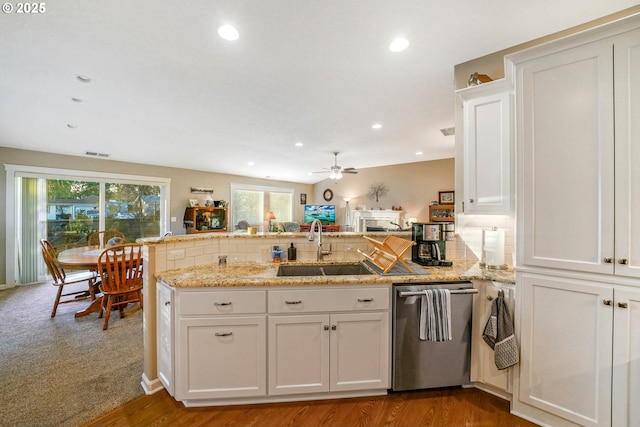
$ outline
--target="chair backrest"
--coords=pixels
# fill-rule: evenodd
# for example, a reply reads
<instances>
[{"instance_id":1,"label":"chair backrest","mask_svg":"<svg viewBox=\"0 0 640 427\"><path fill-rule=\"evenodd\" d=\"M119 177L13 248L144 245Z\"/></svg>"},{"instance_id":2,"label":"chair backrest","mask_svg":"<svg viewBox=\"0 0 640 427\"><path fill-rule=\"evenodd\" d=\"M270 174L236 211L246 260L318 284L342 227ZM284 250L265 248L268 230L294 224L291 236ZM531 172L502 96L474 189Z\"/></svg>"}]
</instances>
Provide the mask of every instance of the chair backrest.
<instances>
[{"instance_id":1,"label":"chair backrest","mask_svg":"<svg viewBox=\"0 0 640 427\"><path fill-rule=\"evenodd\" d=\"M102 282L100 286L103 292L108 293L122 292L131 289L142 288L143 278L142 245L134 243L112 246L102 251L98 258L98 269Z\"/></svg>"},{"instance_id":2,"label":"chair backrest","mask_svg":"<svg viewBox=\"0 0 640 427\"><path fill-rule=\"evenodd\" d=\"M125 238L123 233L117 230L105 230L101 231L95 232L90 235L88 239L88 246L97 246L104 247L111 238L118 237L123 239L124 242Z\"/></svg>"},{"instance_id":3,"label":"chair backrest","mask_svg":"<svg viewBox=\"0 0 640 427\"><path fill-rule=\"evenodd\" d=\"M63 268L58 265L57 260L57 252L51 243L45 239L41 239L40 242L42 249L42 254L46 265L49 272L52 277L55 284L64 283L66 276Z\"/></svg>"}]
</instances>

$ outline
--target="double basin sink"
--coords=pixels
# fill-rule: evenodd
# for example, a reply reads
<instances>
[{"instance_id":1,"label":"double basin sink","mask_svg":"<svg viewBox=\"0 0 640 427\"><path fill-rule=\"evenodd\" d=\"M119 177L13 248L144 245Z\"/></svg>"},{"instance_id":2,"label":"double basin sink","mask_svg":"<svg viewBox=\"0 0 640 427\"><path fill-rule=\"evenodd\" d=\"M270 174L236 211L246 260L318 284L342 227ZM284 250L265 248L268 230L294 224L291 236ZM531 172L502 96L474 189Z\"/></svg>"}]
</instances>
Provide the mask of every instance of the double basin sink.
<instances>
[{"instance_id":1,"label":"double basin sink","mask_svg":"<svg viewBox=\"0 0 640 427\"><path fill-rule=\"evenodd\" d=\"M338 264L316 265L280 265L278 269L277 276L318 276L341 275L369 275L374 274L362 264Z\"/></svg>"}]
</instances>

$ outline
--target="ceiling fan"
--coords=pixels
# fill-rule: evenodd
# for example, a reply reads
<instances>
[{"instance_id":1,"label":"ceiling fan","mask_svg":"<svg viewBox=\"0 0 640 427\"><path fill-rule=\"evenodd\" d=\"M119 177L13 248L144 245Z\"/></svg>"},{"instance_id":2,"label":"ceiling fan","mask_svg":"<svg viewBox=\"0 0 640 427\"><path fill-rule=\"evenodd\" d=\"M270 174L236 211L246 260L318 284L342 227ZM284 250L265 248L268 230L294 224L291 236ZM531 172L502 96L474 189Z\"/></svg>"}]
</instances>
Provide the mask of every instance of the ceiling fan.
<instances>
[{"instance_id":1,"label":"ceiling fan","mask_svg":"<svg viewBox=\"0 0 640 427\"><path fill-rule=\"evenodd\" d=\"M349 167L351 168L343 168L337 164L337 156L340 152L333 152L335 158L334 165L329 168L323 168L327 170L315 172L312 173L330 173L329 177L332 179L341 179L343 176L343 174L356 174L359 172L355 168Z\"/></svg>"}]
</instances>

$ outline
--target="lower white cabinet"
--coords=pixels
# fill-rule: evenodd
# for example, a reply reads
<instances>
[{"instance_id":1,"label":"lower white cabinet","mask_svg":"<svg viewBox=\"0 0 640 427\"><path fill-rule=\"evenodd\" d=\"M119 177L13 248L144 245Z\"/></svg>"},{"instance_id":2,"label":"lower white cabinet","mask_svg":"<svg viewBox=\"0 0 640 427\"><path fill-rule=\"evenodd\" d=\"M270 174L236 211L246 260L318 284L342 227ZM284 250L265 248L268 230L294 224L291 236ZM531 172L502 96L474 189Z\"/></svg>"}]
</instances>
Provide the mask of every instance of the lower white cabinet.
<instances>
[{"instance_id":1,"label":"lower white cabinet","mask_svg":"<svg viewBox=\"0 0 640 427\"><path fill-rule=\"evenodd\" d=\"M266 392L266 337L265 333L266 323L266 315L245 317L235 316L212 318L203 318L183 319L179 320L180 352L179 362L176 368L176 382L175 397L179 400L206 399L255 396L264 396Z\"/></svg>"},{"instance_id":2,"label":"lower white cabinet","mask_svg":"<svg viewBox=\"0 0 640 427\"><path fill-rule=\"evenodd\" d=\"M249 288L174 288L158 282L157 295L158 376L169 393L189 406L223 404L237 402L267 402L272 395L279 399L302 394L337 392L380 394L389 388L390 340L390 290L388 286L351 285L347 287Z\"/></svg>"},{"instance_id":3,"label":"lower white cabinet","mask_svg":"<svg viewBox=\"0 0 640 427\"><path fill-rule=\"evenodd\" d=\"M485 325L491 314L492 305L501 290L503 291L505 300L511 311L512 318L514 313L514 285L485 281L474 281L474 287L478 289L478 295L474 298L473 317L472 340L471 371L471 380L477 387L506 399L510 399L513 367L502 370L497 369L493 350L482 338Z\"/></svg>"},{"instance_id":4,"label":"lower white cabinet","mask_svg":"<svg viewBox=\"0 0 640 427\"><path fill-rule=\"evenodd\" d=\"M636 402L640 402L640 289L568 277L559 277L521 272L517 280L520 322L521 359L518 378L514 388L513 412L544 424L559 426L640 426L640 411Z\"/></svg>"},{"instance_id":5,"label":"lower white cabinet","mask_svg":"<svg viewBox=\"0 0 640 427\"><path fill-rule=\"evenodd\" d=\"M269 395L374 389L384 389L388 387L389 367L389 312L374 312L370 313L314 314L270 316L269 321Z\"/></svg>"}]
</instances>

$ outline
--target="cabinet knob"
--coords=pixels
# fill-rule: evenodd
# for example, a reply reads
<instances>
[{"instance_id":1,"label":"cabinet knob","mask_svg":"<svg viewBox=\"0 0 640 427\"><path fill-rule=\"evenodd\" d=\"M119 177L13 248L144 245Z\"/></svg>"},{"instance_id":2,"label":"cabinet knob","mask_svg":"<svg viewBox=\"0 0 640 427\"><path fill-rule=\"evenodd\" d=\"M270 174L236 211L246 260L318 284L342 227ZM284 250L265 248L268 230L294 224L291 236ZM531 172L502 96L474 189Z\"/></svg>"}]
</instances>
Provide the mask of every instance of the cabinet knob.
<instances>
[{"instance_id":1,"label":"cabinet knob","mask_svg":"<svg viewBox=\"0 0 640 427\"><path fill-rule=\"evenodd\" d=\"M475 201L475 199L469 199L469 203L474 203Z\"/></svg>"},{"instance_id":2,"label":"cabinet knob","mask_svg":"<svg viewBox=\"0 0 640 427\"><path fill-rule=\"evenodd\" d=\"M170 301L166 301L164 304L165 306L169 306L170 305Z\"/></svg>"},{"instance_id":3,"label":"cabinet knob","mask_svg":"<svg viewBox=\"0 0 640 427\"><path fill-rule=\"evenodd\" d=\"M609 306L611 306L613 302L611 301L613 300L605 300L607 299L603 300L603 304Z\"/></svg>"},{"instance_id":4,"label":"cabinet knob","mask_svg":"<svg viewBox=\"0 0 640 427\"><path fill-rule=\"evenodd\" d=\"M324 325L323 329L326 331L330 330L329 329L329 325Z\"/></svg>"},{"instance_id":5,"label":"cabinet knob","mask_svg":"<svg viewBox=\"0 0 640 427\"><path fill-rule=\"evenodd\" d=\"M216 331L215 336L220 337L224 337L231 336L232 334L232 332L217 332Z\"/></svg>"},{"instance_id":6,"label":"cabinet knob","mask_svg":"<svg viewBox=\"0 0 640 427\"><path fill-rule=\"evenodd\" d=\"M625 302L618 302L618 304L617 304L619 308L628 308L628 304Z\"/></svg>"},{"instance_id":7,"label":"cabinet knob","mask_svg":"<svg viewBox=\"0 0 640 427\"><path fill-rule=\"evenodd\" d=\"M622 265L628 265L628 259L626 259L622 258L618 260L618 263Z\"/></svg>"},{"instance_id":8,"label":"cabinet knob","mask_svg":"<svg viewBox=\"0 0 640 427\"><path fill-rule=\"evenodd\" d=\"M331 328L331 330L335 331L337 328L337 326L336 325L332 325Z\"/></svg>"},{"instance_id":9,"label":"cabinet knob","mask_svg":"<svg viewBox=\"0 0 640 427\"><path fill-rule=\"evenodd\" d=\"M494 298L493 297L489 295L490 296L488 296L485 298L489 301L492 301Z\"/></svg>"},{"instance_id":10,"label":"cabinet knob","mask_svg":"<svg viewBox=\"0 0 640 427\"><path fill-rule=\"evenodd\" d=\"M613 261L614 260L610 257L605 257L603 261L605 262L603 263L612 263Z\"/></svg>"}]
</instances>

